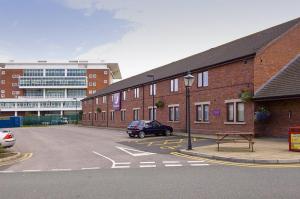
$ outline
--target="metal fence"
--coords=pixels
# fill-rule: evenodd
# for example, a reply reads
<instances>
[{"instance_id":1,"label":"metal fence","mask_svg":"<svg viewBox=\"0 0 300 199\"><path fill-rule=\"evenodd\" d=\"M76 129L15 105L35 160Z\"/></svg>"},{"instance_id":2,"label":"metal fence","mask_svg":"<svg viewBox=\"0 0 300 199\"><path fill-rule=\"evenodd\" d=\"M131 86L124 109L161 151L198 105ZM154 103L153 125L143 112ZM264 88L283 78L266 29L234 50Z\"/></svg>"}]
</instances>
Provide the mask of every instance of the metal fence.
<instances>
[{"instance_id":1,"label":"metal fence","mask_svg":"<svg viewBox=\"0 0 300 199\"><path fill-rule=\"evenodd\" d=\"M76 124L80 119L79 115L73 114L75 115L62 115L64 116L59 115L55 115L39 116L24 116L23 119L23 125L26 126L46 125L55 125L72 124Z\"/></svg>"}]
</instances>

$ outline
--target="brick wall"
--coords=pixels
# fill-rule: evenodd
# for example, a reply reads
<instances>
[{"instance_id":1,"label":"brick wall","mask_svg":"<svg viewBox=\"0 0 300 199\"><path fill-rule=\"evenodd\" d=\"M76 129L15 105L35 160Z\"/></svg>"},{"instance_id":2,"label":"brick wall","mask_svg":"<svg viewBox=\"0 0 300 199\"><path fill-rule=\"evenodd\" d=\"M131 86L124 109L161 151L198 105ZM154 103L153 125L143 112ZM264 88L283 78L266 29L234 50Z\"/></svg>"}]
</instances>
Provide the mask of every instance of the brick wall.
<instances>
[{"instance_id":1,"label":"brick wall","mask_svg":"<svg viewBox=\"0 0 300 199\"><path fill-rule=\"evenodd\" d=\"M271 42L262 49L260 51L256 56L254 66L254 87L255 91L256 91L273 76L285 65L298 54L300 53L300 23L293 27L288 31L276 39Z\"/></svg>"},{"instance_id":2,"label":"brick wall","mask_svg":"<svg viewBox=\"0 0 300 199\"><path fill-rule=\"evenodd\" d=\"M102 89L108 86L109 84L109 70L107 69L88 69L87 72L88 85L87 90L87 97L93 94L89 92L91 91ZM96 83L96 85L95 87L93 83ZM92 84L92 85L90 84L91 82Z\"/></svg>"},{"instance_id":3,"label":"brick wall","mask_svg":"<svg viewBox=\"0 0 300 199\"><path fill-rule=\"evenodd\" d=\"M13 98L17 96L11 93L14 91L19 91L19 95L18 96L22 96L23 94L23 93L22 89L19 89L18 84L18 76L22 75L23 74L23 70L21 69L12 69L14 70L8 69L1 69L0 72L0 80L5 80L5 82L0 82L0 91L3 90L5 90L5 97L3 98ZM13 83L17 85L18 86L13 86ZM5 74L1 74L3 70Z\"/></svg>"},{"instance_id":4,"label":"brick wall","mask_svg":"<svg viewBox=\"0 0 300 199\"><path fill-rule=\"evenodd\" d=\"M198 88L197 85L197 73L193 74L196 78L192 88L191 89L191 125L193 133L199 133L210 134L218 131L227 130L254 131L254 126L253 122L254 106L251 102L245 104L245 124L224 124L226 121L226 109L225 100L238 99L242 89L248 89L253 92L253 58L246 61L242 60L237 62L214 68L209 69L209 86ZM139 117L141 119L149 119L149 112L148 107L152 107L152 96L150 96L150 85L140 86L140 97L137 99L134 98L134 88L127 90L126 100L122 102L122 109L126 109L126 121L121 121L121 111L115 111L115 121L110 121L110 111L112 110L111 95L107 96L107 104L102 103L102 97L99 97L98 104L96 104L96 100L88 100L83 105L83 110L86 115L90 112L96 112L98 106L103 111L107 111L107 106L108 104L108 127L126 127L129 122L133 120L133 108L140 108ZM172 78L157 83L157 89L155 98L155 102L161 99L164 103L166 105L162 108L157 109L157 120L165 124L172 126L175 130L184 131L186 126L185 119L185 90L183 76L179 77L179 92L170 92L170 81ZM205 102L210 100L209 123L193 123L196 119L196 111L195 102ZM168 105L179 104L180 116L179 121L173 122L169 122ZM101 121L101 115L99 114L98 119L94 118L94 125L99 126L106 126L106 121ZM88 115L83 120L83 124L91 125L93 119L88 120ZM221 112L219 116L215 116L211 113L217 109Z\"/></svg>"},{"instance_id":5,"label":"brick wall","mask_svg":"<svg viewBox=\"0 0 300 199\"><path fill-rule=\"evenodd\" d=\"M264 102L257 103L257 106L264 106L270 111L271 115L269 120L265 122L256 122L255 124L255 128L258 135L262 136L266 136L287 137L288 135L288 129L289 127L300 126L300 99L294 99L292 100L280 100L276 101Z\"/></svg>"}]
</instances>

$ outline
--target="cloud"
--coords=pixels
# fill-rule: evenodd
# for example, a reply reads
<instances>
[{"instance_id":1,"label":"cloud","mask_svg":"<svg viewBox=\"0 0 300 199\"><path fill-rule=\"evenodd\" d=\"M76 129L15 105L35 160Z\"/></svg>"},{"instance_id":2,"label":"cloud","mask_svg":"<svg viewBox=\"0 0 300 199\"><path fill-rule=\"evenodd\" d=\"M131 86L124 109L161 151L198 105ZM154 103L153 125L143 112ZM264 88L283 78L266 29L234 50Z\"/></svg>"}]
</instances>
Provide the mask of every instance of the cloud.
<instances>
[{"instance_id":1,"label":"cloud","mask_svg":"<svg viewBox=\"0 0 300 199\"><path fill-rule=\"evenodd\" d=\"M119 63L123 77L131 76L162 65L208 49L248 34L259 30L263 27L274 25L279 22L269 24L261 20L266 18L264 10L269 4L264 5L260 4L260 8L254 8L258 12L262 12L258 15L254 15L253 11L255 3L235 1L230 4L226 1L218 0L207 1L191 0L187 1L177 0L126 0L65 0L64 4L70 8L81 10L90 15L97 11L102 10L109 11L113 13L114 18L125 20L131 24L132 29L123 36L120 40L95 47L79 55L79 59L102 60L111 61ZM287 17L282 20L285 21Z\"/></svg>"}]
</instances>

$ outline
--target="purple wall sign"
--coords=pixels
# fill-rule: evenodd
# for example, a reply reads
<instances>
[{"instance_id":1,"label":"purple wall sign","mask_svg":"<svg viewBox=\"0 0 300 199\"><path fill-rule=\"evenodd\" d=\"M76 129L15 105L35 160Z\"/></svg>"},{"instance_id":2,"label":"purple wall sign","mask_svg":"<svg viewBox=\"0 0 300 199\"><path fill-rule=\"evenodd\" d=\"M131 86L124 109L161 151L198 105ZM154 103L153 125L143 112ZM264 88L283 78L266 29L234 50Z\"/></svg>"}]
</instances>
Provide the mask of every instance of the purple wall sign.
<instances>
[{"instance_id":1,"label":"purple wall sign","mask_svg":"<svg viewBox=\"0 0 300 199\"><path fill-rule=\"evenodd\" d=\"M119 111L121 108L121 106L120 93L117 93L113 94L113 109L117 111Z\"/></svg>"},{"instance_id":2,"label":"purple wall sign","mask_svg":"<svg viewBox=\"0 0 300 199\"><path fill-rule=\"evenodd\" d=\"M219 109L214 109L212 112L214 116L220 116L221 112L221 110Z\"/></svg>"}]
</instances>

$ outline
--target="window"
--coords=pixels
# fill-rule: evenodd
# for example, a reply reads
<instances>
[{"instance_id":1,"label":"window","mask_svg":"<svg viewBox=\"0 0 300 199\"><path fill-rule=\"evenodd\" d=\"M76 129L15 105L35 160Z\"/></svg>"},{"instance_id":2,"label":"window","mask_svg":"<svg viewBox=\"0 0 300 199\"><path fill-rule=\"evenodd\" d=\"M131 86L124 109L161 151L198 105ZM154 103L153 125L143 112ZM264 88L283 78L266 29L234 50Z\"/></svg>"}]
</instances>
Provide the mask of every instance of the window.
<instances>
[{"instance_id":1,"label":"window","mask_svg":"<svg viewBox=\"0 0 300 199\"><path fill-rule=\"evenodd\" d=\"M5 92L5 90L1 90L1 93L4 94Z\"/></svg>"},{"instance_id":2,"label":"window","mask_svg":"<svg viewBox=\"0 0 300 199\"><path fill-rule=\"evenodd\" d=\"M5 75L6 73L5 69L4 71L3 69L1 72L2 75Z\"/></svg>"},{"instance_id":3,"label":"window","mask_svg":"<svg viewBox=\"0 0 300 199\"><path fill-rule=\"evenodd\" d=\"M93 82L89 82L89 86L93 86Z\"/></svg>"},{"instance_id":4,"label":"window","mask_svg":"<svg viewBox=\"0 0 300 199\"><path fill-rule=\"evenodd\" d=\"M179 121L179 105L169 105L169 121Z\"/></svg>"},{"instance_id":5,"label":"window","mask_svg":"<svg viewBox=\"0 0 300 199\"><path fill-rule=\"evenodd\" d=\"M76 98L74 97L78 98L82 98L86 96L86 90L84 89L67 89L67 97L70 98Z\"/></svg>"},{"instance_id":6,"label":"window","mask_svg":"<svg viewBox=\"0 0 300 199\"><path fill-rule=\"evenodd\" d=\"M19 75L18 74L14 74L13 73L12 78L17 79L15 78L19 78Z\"/></svg>"},{"instance_id":7,"label":"window","mask_svg":"<svg viewBox=\"0 0 300 199\"><path fill-rule=\"evenodd\" d=\"M12 95L19 95L20 93L20 91L12 91Z\"/></svg>"},{"instance_id":8,"label":"window","mask_svg":"<svg viewBox=\"0 0 300 199\"><path fill-rule=\"evenodd\" d=\"M43 76L43 69L25 69L23 75L26 76Z\"/></svg>"},{"instance_id":9,"label":"window","mask_svg":"<svg viewBox=\"0 0 300 199\"><path fill-rule=\"evenodd\" d=\"M104 111L102 111L101 116L103 121L107 120L106 119L106 112Z\"/></svg>"},{"instance_id":10,"label":"window","mask_svg":"<svg viewBox=\"0 0 300 199\"><path fill-rule=\"evenodd\" d=\"M97 113L95 111L94 116L94 120L97 120Z\"/></svg>"},{"instance_id":11,"label":"window","mask_svg":"<svg viewBox=\"0 0 300 199\"><path fill-rule=\"evenodd\" d=\"M154 119L153 116L153 108L151 107L148 108L149 114L149 120L156 120L156 115L157 109L158 108L154 107Z\"/></svg>"},{"instance_id":12,"label":"window","mask_svg":"<svg viewBox=\"0 0 300 199\"><path fill-rule=\"evenodd\" d=\"M5 80L1 80L1 84L5 84Z\"/></svg>"},{"instance_id":13,"label":"window","mask_svg":"<svg viewBox=\"0 0 300 199\"><path fill-rule=\"evenodd\" d=\"M123 101L127 100L126 99L126 91L123 91L122 93Z\"/></svg>"},{"instance_id":14,"label":"window","mask_svg":"<svg viewBox=\"0 0 300 199\"><path fill-rule=\"evenodd\" d=\"M108 73L109 72L105 70L104 73L104 75L107 75Z\"/></svg>"},{"instance_id":15,"label":"window","mask_svg":"<svg viewBox=\"0 0 300 199\"><path fill-rule=\"evenodd\" d=\"M239 102L237 103L236 104L236 112L237 116L236 118L237 122L243 122L245 121L244 114L245 110L244 109L244 103L240 102Z\"/></svg>"},{"instance_id":16,"label":"window","mask_svg":"<svg viewBox=\"0 0 300 199\"><path fill-rule=\"evenodd\" d=\"M86 69L67 69L67 76L86 76Z\"/></svg>"},{"instance_id":17,"label":"window","mask_svg":"<svg viewBox=\"0 0 300 199\"><path fill-rule=\"evenodd\" d=\"M89 113L88 120L91 120L91 113Z\"/></svg>"},{"instance_id":18,"label":"window","mask_svg":"<svg viewBox=\"0 0 300 199\"><path fill-rule=\"evenodd\" d=\"M89 78L92 78L93 76L93 74L89 74Z\"/></svg>"},{"instance_id":19,"label":"window","mask_svg":"<svg viewBox=\"0 0 300 199\"><path fill-rule=\"evenodd\" d=\"M96 86L96 82L93 82L93 86Z\"/></svg>"},{"instance_id":20,"label":"window","mask_svg":"<svg viewBox=\"0 0 300 199\"><path fill-rule=\"evenodd\" d=\"M126 119L126 110L121 110L121 121L125 121Z\"/></svg>"},{"instance_id":21,"label":"window","mask_svg":"<svg viewBox=\"0 0 300 199\"><path fill-rule=\"evenodd\" d=\"M208 85L208 71L203 72L199 73L198 74L198 87L207 87Z\"/></svg>"},{"instance_id":22,"label":"window","mask_svg":"<svg viewBox=\"0 0 300 199\"><path fill-rule=\"evenodd\" d=\"M209 120L209 106L210 102L202 102L200 103L195 103L196 107L196 121L201 122L208 122Z\"/></svg>"},{"instance_id":23,"label":"window","mask_svg":"<svg viewBox=\"0 0 300 199\"><path fill-rule=\"evenodd\" d=\"M150 96L154 95L155 97L156 93L156 84L152 84L151 86L150 84ZM153 92L153 93L152 94L152 92Z\"/></svg>"},{"instance_id":24,"label":"window","mask_svg":"<svg viewBox=\"0 0 300 199\"><path fill-rule=\"evenodd\" d=\"M232 123L241 123L245 122L245 106L243 102L241 100L237 99L238 100L229 100L225 101L226 105L227 117L227 122Z\"/></svg>"},{"instance_id":25,"label":"window","mask_svg":"<svg viewBox=\"0 0 300 199\"><path fill-rule=\"evenodd\" d=\"M171 80L171 92L177 92L178 90L178 79L175 79Z\"/></svg>"},{"instance_id":26,"label":"window","mask_svg":"<svg viewBox=\"0 0 300 199\"><path fill-rule=\"evenodd\" d=\"M139 98L139 88L135 88L134 91L134 98Z\"/></svg>"},{"instance_id":27,"label":"window","mask_svg":"<svg viewBox=\"0 0 300 199\"><path fill-rule=\"evenodd\" d=\"M114 121L115 113L114 111L111 111L110 120L113 121Z\"/></svg>"},{"instance_id":28,"label":"window","mask_svg":"<svg viewBox=\"0 0 300 199\"><path fill-rule=\"evenodd\" d=\"M96 92L96 90L93 90L92 93L95 94Z\"/></svg>"},{"instance_id":29,"label":"window","mask_svg":"<svg viewBox=\"0 0 300 199\"><path fill-rule=\"evenodd\" d=\"M14 87L18 86L18 83L12 83L13 88Z\"/></svg>"},{"instance_id":30,"label":"window","mask_svg":"<svg viewBox=\"0 0 300 199\"><path fill-rule=\"evenodd\" d=\"M93 91L91 90L90 89L88 93L90 94L93 94Z\"/></svg>"},{"instance_id":31,"label":"window","mask_svg":"<svg viewBox=\"0 0 300 199\"><path fill-rule=\"evenodd\" d=\"M93 74L92 77L95 78L98 76L95 74Z\"/></svg>"},{"instance_id":32,"label":"window","mask_svg":"<svg viewBox=\"0 0 300 199\"><path fill-rule=\"evenodd\" d=\"M105 103L106 103L107 99L106 96L103 96L102 98L102 102Z\"/></svg>"},{"instance_id":33,"label":"window","mask_svg":"<svg viewBox=\"0 0 300 199\"><path fill-rule=\"evenodd\" d=\"M133 120L139 120L139 109L133 109Z\"/></svg>"},{"instance_id":34,"label":"window","mask_svg":"<svg viewBox=\"0 0 300 199\"><path fill-rule=\"evenodd\" d=\"M65 76L65 69L46 69L46 76Z\"/></svg>"},{"instance_id":35,"label":"window","mask_svg":"<svg viewBox=\"0 0 300 199\"><path fill-rule=\"evenodd\" d=\"M1 98L5 98L5 94L1 94Z\"/></svg>"},{"instance_id":36,"label":"window","mask_svg":"<svg viewBox=\"0 0 300 199\"><path fill-rule=\"evenodd\" d=\"M104 83L107 84L109 82L106 80L104 80Z\"/></svg>"},{"instance_id":37,"label":"window","mask_svg":"<svg viewBox=\"0 0 300 199\"><path fill-rule=\"evenodd\" d=\"M98 97L97 99L96 97L96 105L98 105L99 101Z\"/></svg>"}]
</instances>

